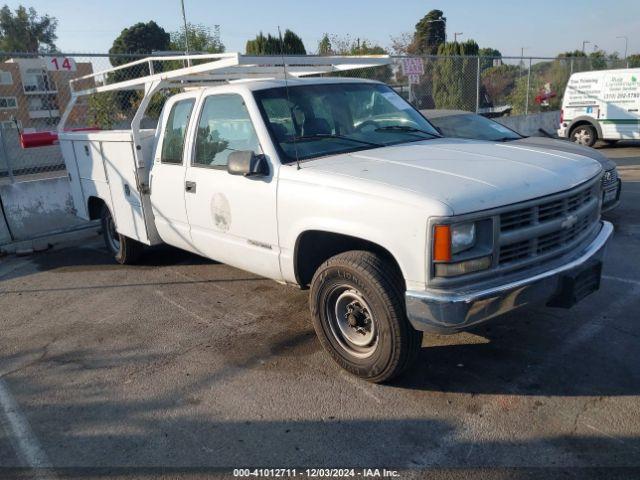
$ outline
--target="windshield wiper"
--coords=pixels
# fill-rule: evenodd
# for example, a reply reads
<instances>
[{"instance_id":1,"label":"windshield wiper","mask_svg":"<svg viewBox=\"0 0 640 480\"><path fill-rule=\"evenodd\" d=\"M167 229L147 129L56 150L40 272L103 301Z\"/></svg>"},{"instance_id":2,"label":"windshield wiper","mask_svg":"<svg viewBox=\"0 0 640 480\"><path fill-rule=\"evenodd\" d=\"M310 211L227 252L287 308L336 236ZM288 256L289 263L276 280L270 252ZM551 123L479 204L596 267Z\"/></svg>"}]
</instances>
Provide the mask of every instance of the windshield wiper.
<instances>
[{"instance_id":1,"label":"windshield wiper","mask_svg":"<svg viewBox=\"0 0 640 480\"><path fill-rule=\"evenodd\" d=\"M345 136L336 134L314 134L310 135L295 136L280 143L292 143L298 141L312 140L321 139L334 139L347 140L365 145L373 146L378 147L384 147L384 144L377 143L361 140Z\"/></svg>"},{"instance_id":2,"label":"windshield wiper","mask_svg":"<svg viewBox=\"0 0 640 480\"><path fill-rule=\"evenodd\" d=\"M399 125L393 125L391 126L380 127L375 129L376 132L383 131L393 131L411 133L423 133L435 138L441 138L441 135L414 127Z\"/></svg>"}]
</instances>

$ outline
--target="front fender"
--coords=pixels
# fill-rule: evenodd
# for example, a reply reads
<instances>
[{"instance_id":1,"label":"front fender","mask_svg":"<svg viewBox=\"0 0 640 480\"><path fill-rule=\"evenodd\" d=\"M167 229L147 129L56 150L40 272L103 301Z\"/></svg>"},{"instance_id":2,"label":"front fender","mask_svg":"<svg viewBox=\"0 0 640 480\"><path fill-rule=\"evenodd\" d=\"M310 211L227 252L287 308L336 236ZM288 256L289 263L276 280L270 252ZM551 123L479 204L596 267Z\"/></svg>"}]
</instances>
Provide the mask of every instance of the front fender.
<instances>
[{"instance_id":1,"label":"front fender","mask_svg":"<svg viewBox=\"0 0 640 480\"><path fill-rule=\"evenodd\" d=\"M373 243L387 250L396 260L401 270L408 288L424 289L427 268L426 264L427 226L430 211L421 205L392 201L388 198L362 194L346 190L299 182L286 181L280 183L278 195L278 229L280 245L280 261L282 274L286 282L297 283L295 272L295 248L298 240L304 232L311 230L328 232L353 237Z\"/></svg>"}]
</instances>

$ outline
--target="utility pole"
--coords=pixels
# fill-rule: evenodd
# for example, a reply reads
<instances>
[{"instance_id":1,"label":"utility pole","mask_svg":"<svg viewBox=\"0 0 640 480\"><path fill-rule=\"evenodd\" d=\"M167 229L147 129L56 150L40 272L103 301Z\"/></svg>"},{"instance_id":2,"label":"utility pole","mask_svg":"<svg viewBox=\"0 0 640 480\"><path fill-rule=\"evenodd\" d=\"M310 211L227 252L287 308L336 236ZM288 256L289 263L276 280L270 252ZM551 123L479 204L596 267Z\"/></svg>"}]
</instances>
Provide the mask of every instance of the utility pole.
<instances>
[{"instance_id":1,"label":"utility pole","mask_svg":"<svg viewBox=\"0 0 640 480\"><path fill-rule=\"evenodd\" d=\"M454 32L454 42L457 42L457 37L463 35L463 32Z\"/></svg>"},{"instance_id":2,"label":"utility pole","mask_svg":"<svg viewBox=\"0 0 640 480\"><path fill-rule=\"evenodd\" d=\"M584 40L582 43L582 52L585 53L585 48L586 44L590 44L591 42L592 41Z\"/></svg>"},{"instance_id":3,"label":"utility pole","mask_svg":"<svg viewBox=\"0 0 640 480\"><path fill-rule=\"evenodd\" d=\"M185 53L188 57L189 53L189 47L188 30L188 26L186 18L185 8L184 4L184 0L181 0L181 5L183 21L184 25L185 43ZM191 60L187 58L187 65L191 67Z\"/></svg>"},{"instance_id":4,"label":"utility pole","mask_svg":"<svg viewBox=\"0 0 640 480\"><path fill-rule=\"evenodd\" d=\"M627 60L628 42L628 37L626 36L618 36L615 38L620 39L624 39L625 41L624 60L626 63L626 67L628 68L629 66Z\"/></svg>"},{"instance_id":5,"label":"utility pole","mask_svg":"<svg viewBox=\"0 0 640 480\"><path fill-rule=\"evenodd\" d=\"M523 70L524 68L524 50L528 49L530 47L523 47L525 46L521 47L521 60L520 65Z\"/></svg>"}]
</instances>

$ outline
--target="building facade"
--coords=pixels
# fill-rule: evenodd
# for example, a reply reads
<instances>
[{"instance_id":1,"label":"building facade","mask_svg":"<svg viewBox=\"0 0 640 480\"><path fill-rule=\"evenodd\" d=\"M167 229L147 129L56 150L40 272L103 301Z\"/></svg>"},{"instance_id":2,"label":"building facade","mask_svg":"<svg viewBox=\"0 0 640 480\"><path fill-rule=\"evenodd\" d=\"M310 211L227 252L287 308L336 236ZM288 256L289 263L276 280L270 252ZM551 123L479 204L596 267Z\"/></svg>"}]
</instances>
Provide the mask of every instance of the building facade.
<instances>
[{"instance_id":1,"label":"building facade","mask_svg":"<svg viewBox=\"0 0 640 480\"><path fill-rule=\"evenodd\" d=\"M47 62L54 62L54 57L42 57L38 58L13 58L0 63L0 128L13 128L18 127L26 132L50 130L54 129L58 123L61 115L70 99L69 80L93 73L92 63L88 62L71 63L67 65L68 69L52 70ZM63 59L55 60L54 66Z\"/></svg>"}]
</instances>

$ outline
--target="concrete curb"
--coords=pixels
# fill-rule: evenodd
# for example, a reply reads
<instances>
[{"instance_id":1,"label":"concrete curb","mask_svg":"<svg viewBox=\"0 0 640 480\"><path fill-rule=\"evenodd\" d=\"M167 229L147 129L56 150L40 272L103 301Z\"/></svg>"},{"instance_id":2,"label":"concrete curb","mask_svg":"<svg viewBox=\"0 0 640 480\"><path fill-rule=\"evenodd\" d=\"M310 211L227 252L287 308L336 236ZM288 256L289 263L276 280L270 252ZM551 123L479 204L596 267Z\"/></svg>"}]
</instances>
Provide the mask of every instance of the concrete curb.
<instances>
[{"instance_id":1,"label":"concrete curb","mask_svg":"<svg viewBox=\"0 0 640 480\"><path fill-rule=\"evenodd\" d=\"M58 244L66 242L79 241L95 237L99 234L100 224L98 221L92 221L86 225L70 230L43 235L29 240L13 242L0 246L0 255L7 255L14 254L18 256L23 256L30 255L34 253L44 251Z\"/></svg>"}]
</instances>

